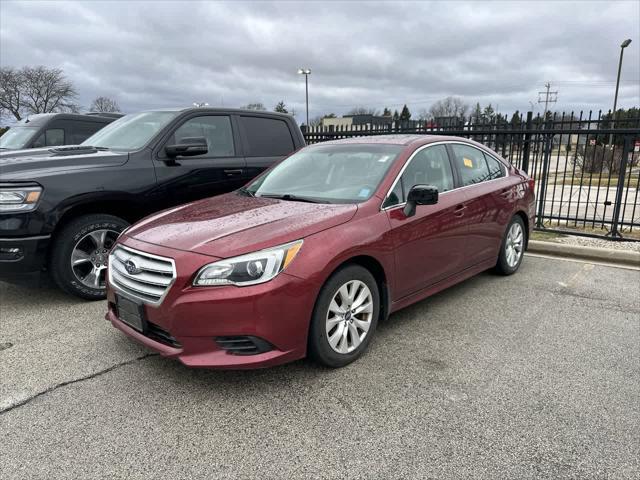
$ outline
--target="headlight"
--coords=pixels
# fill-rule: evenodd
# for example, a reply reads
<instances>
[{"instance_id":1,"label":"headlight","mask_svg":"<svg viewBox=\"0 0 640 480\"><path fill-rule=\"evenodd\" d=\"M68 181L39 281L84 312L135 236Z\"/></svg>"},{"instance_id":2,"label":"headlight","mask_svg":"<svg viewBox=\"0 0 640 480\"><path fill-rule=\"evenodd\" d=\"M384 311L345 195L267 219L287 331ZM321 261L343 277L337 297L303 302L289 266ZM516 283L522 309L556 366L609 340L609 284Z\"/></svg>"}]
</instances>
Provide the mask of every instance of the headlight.
<instances>
[{"instance_id":1,"label":"headlight","mask_svg":"<svg viewBox=\"0 0 640 480\"><path fill-rule=\"evenodd\" d=\"M295 257L303 244L303 240L299 240L284 245L240 256L219 261L205 266L199 270L193 282L193 286L207 286L228 285L247 286L266 282L272 279L287 267Z\"/></svg>"},{"instance_id":2,"label":"headlight","mask_svg":"<svg viewBox=\"0 0 640 480\"><path fill-rule=\"evenodd\" d=\"M42 188L37 186L32 187L4 187L0 188L0 213L21 212L31 211L35 209L42 192Z\"/></svg>"}]
</instances>

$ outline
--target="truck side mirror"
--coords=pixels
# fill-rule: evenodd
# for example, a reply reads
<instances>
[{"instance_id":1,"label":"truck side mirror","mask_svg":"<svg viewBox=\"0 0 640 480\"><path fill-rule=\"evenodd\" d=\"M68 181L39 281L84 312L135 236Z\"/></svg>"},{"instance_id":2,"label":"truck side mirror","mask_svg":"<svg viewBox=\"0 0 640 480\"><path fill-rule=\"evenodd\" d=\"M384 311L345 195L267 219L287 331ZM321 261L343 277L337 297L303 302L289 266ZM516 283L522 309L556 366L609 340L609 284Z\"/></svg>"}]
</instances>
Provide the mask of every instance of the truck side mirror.
<instances>
[{"instance_id":1,"label":"truck side mirror","mask_svg":"<svg viewBox=\"0 0 640 480\"><path fill-rule=\"evenodd\" d=\"M208 152L208 145L206 139L203 137L185 137L180 140L181 143L165 146L165 152L168 157L187 156L193 156L205 154Z\"/></svg>"}]
</instances>

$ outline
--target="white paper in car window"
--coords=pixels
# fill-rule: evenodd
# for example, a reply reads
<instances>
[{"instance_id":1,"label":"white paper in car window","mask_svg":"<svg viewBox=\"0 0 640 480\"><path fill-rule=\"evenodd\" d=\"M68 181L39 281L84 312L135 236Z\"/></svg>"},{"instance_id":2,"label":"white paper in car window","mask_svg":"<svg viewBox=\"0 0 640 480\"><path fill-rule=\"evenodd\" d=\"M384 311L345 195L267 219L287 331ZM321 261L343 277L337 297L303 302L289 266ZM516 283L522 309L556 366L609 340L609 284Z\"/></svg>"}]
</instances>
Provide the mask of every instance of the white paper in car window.
<instances>
[{"instance_id":1,"label":"white paper in car window","mask_svg":"<svg viewBox=\"0 0 640 480\"><path fill-rule=\"evenodd\" d=\"M391 156L390 155L386 155L379 158L378 162L383 163L387 162Z\"/></svg>"}]
</instances>

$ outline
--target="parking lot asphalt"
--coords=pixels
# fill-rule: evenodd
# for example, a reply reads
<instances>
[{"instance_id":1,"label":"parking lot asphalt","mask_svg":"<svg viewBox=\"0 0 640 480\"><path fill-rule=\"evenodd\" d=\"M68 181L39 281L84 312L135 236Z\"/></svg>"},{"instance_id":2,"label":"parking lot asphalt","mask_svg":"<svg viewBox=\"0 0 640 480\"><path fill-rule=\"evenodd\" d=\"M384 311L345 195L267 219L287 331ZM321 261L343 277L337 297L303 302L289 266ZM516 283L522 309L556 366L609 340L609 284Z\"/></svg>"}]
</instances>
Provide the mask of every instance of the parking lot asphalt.
<instances>
[{"instance_id":1,"label":"parking lot asphalt","mask_svg":"<svg viewBox=\"0 0 640 480\"><path fill-rule=\"evenodd\" d=\"M526 257L519 273L508 278L485 273L394 315L380 326L369 350L358 362L339 370L324 369L305 361L266 370L231 372L192 370L160 357L133 343L103 320L105 303L84 303L50 288L31 288L0 284L0 468L2 478L573 478L637 478L640 474L640 272L554 259Z\"/></svg>"}]
</instances>

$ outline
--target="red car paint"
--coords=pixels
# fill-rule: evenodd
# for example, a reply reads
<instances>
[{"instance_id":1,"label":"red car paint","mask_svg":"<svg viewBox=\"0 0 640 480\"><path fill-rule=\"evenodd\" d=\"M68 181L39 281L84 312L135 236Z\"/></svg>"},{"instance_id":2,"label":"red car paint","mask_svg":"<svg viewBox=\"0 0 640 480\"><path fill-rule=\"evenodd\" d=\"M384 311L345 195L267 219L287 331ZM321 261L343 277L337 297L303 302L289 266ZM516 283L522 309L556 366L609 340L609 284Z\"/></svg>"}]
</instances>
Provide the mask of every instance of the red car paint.
<instances>
[{"instance_id":1,"label":"red car paint","mask_svg":"<svg viewBox=\"0 0 640 480\"><path fill-rule=\"evenodd\" d=\"M319 204L243 196L232 193L192 203L154 215L134 225L120 237L118 244L146 253L173 259L177 277L159 306L143 305L144 313L148 321L170 333L181 345L174 347L138 332L117 318L114 286L108 285L109 310L106 318L123 332L165 356L176 358L188 366L218 368L250 368L271 366L301 358L306 354L308 330L315 302L322 285L337 268L347 262L356 261L375 270L382 286L383 315L387 315L495 265L507 224L516 213L522 215L529 232L534 224L534 198L528 176L503 161L508 173L505 177L441 193L438 204L419 206L414 217L406 217L400 205L383 210L381 205L405 163L418 148L431 143L452 142L469 144L499 158L495 153L478 143L463 138L431 136L381 136L337 141L343 143L394 143L404 147L371 198L359 204ZM192 281L200 268L217 260L253 252L304 238L304 244L287 269L266 283L242 287L232 286L192 287ZM220 349L214 337L250 335L266 340L274 347L270 351L253 355L236 355Z\"/></svg>"}]
</instances>

